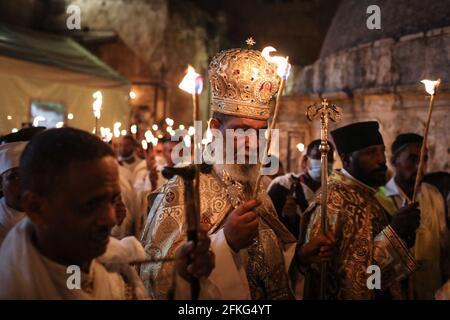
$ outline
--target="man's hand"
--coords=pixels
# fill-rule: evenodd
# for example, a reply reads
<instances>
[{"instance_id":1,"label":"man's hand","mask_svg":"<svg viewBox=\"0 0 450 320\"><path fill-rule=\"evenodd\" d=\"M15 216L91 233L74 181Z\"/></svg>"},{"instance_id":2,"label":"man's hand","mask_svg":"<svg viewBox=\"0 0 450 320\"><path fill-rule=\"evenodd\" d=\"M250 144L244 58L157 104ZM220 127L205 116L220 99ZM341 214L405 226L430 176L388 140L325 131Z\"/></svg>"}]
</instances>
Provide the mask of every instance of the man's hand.
<instances>
[{"instance_id":1,"label":"man's hand","mask_svg":"<svg viewBox=\"0 0 450 320\"><path fill-rule=\"evenodd\" d=\"M250 200L239 206L232 211L228 217L224 227L224 234L229 246L231 247L233 251L237 252L242 249L250 246L258 235L259 218L257 212L251 211L262 203L258 200Z\"/></svg>"},{"instance_id":2,"label":"man's hand","mask_svg":"<svg viewBox=\"0 0 450 320\"><path fill-rule=\"evenodd\" d=\"M415 240L415 233L420 224L420 211L418 208L418 204L419 203L415 202L399 209L393 216L390 224L399 237L405 241L408 247L413 247Z\"/></svg>"},{"instance_id":3,"label":"man's hand","mask_svg":"<svg viewBox=\"0 0 450 320\"><path fill-rule=\"evenodd\" d=\"M330 231L326 236L321 234L317 236L312 238L309 242L297 249L296 257L298 262L304 266L308 266L312 264L317 264L324 261L329 261L333 257L336 240Z\"/></svg>"},{"instance_id":4,"label":"man's hand","mask_svg":"<svg viewBox=\"0 0 450 320\"><path fill-rule=\"evenodd\" d=\"M214 268L215 262L215 258L214 254L210 248L210 240L207 234L208 227L201 225L198 234L198 241L196 247L191 240L179 248L176 254L176 261L175 265L177 270L181 277L188 281L194 277L199 278L204 276L208 277Z\"/></svg>"}]
</instances>

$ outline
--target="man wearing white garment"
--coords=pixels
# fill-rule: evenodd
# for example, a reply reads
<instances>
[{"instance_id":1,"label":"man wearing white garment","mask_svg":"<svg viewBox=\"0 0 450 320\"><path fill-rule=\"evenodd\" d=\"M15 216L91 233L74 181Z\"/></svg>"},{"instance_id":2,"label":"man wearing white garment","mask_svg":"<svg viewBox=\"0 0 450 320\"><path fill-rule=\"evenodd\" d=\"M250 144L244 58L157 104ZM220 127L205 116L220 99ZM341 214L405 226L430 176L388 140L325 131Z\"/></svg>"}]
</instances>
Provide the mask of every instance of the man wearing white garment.
<instances>
[{"instance_id":1,"label":"man wearing white garment","mask_svg":"<svg viewBox=\"0 0 450 320\"><path fill-rule=\"evenodd\" d=\"M0 174L1 188L3 195L0 199L0 248L3 241L10 229L25 216L20 201L19 172L19 163L21 154L27 143L25 142L13 142L0 145Z\"/></svg>"},{"instance_id":2,"label":"man wearing white garment","mask_svg":"<svg viewBox=\"0 0 450 320\"><path fill-rule=\"evenodd\" d=\"M134 237L126 237L120 241L110 237L111 228L117 224L116 205L121 193L118 174L118 165L113 152L108 146L95 136L80 130L70 128L50 129L36 137L28 144L21 157L20 166L20 174L23 208L27 216L10 231L0 249L0 299L144 299L149 296L131 263L142 260L145 256L143 248ZM186 278L207 276L213 267L213 256L208 252L209 240L204 232L199 232L200 243L193 249L192 243L183 243L177 254L177 270L182 281ZM185 280L177 289L183 297L183 290L190 291ZM193 258L191 264L186 263L189 255Z\"/></svg>"},{"instance_id":3,"label":"man wearing white garment","mask_svg":"<svg viewBox=\"0 0 450 320\"><path fill-rule=\"evenodd\" d=\"M34 136L45 130L45 127L32 127L22 129L17 132L6 135L1 138L0 149L0 248L6 235L12 227L25 217L21 203L19 171L19 163L22 152L29 140Z\"/></svg>"}]
</instances>

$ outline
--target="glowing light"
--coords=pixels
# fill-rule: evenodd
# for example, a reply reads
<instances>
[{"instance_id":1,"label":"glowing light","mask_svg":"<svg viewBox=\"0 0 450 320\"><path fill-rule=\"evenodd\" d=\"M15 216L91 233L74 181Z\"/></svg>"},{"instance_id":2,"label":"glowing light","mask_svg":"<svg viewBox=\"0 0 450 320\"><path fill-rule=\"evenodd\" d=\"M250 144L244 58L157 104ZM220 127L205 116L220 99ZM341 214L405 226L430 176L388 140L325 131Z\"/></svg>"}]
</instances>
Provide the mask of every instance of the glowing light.
<instances>
[{"instance_id":1,"label":"glowing light","mask_svg":"<svg viewBox=\"0 0 450 320\"><path fill-rule=\"evenodd\" d=\"M144 135L147 142L150 143L152 140L154 136L153 135L151 131L149 130L147 130Z\"/></svg>"},{"instance_id":2,"label":"glowing light","mask_svg":"<svg viewBox=\"0 0 450 320\"><path fill-rule=\"evenodd\" d=\"M180 89L191 94L199 94L202 92L203 86L203 79L195 70L191 65L188 65L187 71L186 74L180 83L179 86Z\"/></svg>"},{"instance_id":3,"label":"glowing light","mask_svg":"<svg viewBox=\"0 0 450 320\"><path fill-rule=\"evenodd\" d=\"M296 146L299 151L302 152L305 150L305 145L302 143L298 143Z\"/></svg>"},{"instance_id":4,"label":"glowing light","mask_svg":"<svg viewBox=\"0 0 450 320\"><path fill-rule=\"evenodd\" d=\"M100 119L101 115L102 99L102 95L101 91L95 91L93 95L94 101L92 106L94 115L95 118Z\"/></svg>"},{"instance_id":5,"label":"glowing light","mask_svg":"<svg viewBox=\"0 0 450 320\"><path fill-rule=\"evenodd\" d=\"M213 136L212 132L209 127L205 133L205 138L201 140L203 141L201 143L204 145L206 145L212 142L213 140Z\"/></svg>"},{"instance_id":6,"label":"glowing light","mask_svg":"<svg viewBox=\"0 0 450 320\"><path fill-rule=\"evenodd\" d=\"M153 124L152 126L152 130L157 131L158 129L158 125L157 124Z\"/></svg>"},{"instance_id":7,"label":"glowing light","mask_svg":"<svg viewBox=\"0 0 450 320\"><path fill-rule=\"evenodd\" d=\"M73 113L68 113L67 118L68 120L72 120L74 117Z\"/></svg>"},{"instance_id":8,"label":"glowing light","mask_svg":"<svg viewBox=\"0 0 450 320\"><path fill-rule=\"evenodd\" d=\"M129 97L132 99L134 99L138 96L137 95L134 91L130 91L129 93Z\"/></svg>"},{"instance_id":9,"label":"glowing light","mask_svg":"<svg viewBox=\"0 0 450 320\"><path fill-rule=\"evenodd\" d=\"M166 118L165 121L168 126L173 126L174 124L174 120L170 118Z\"/></svg>"},{"instance_id":10,"label":"glowing light","mask_svg":"<svg viewBox=\"0 0 450 320\"><path fill-rule=\"evenodd\" d=\"M290 71L291 66L288 62L288 58L286 56L286 58L279 56L270 56L270 52L274 52L277 50L273 47L270 46L266 47L262 50L261 54L267 61L271 63L275 63L277 66L277 74L282 78L285 80L288 78Z\"/></svg>"},{"instance_id":11,"label":"glowing light","mask_svg":"<svg viewBox=\"0 0 450 320\"><path fill-rule=\"evenodd\" d=\"M10 131L13 133L19 132L18 131L18 129L16 128L14 128Z\"/></svg>"},{"instance_id":12,"label":"glowing light","mask_svg":"<svg viewBox=\"0 0 450 320\"><path fill-rule=\"evenodd\" d=\"M100 135L102 139L104 142L108 142L112 140L113 135L110 128L108 128L100 127Z\"/></svg>"},{"instance_id":13,"label":"glowing light","mask_svg":"<svg viewBox=\"0 0 450 320\"><path fill-rule=\"evenodd\" d=\"M160 133L157 138L160 139L164 138L163 137L162 133L161 135Z\"/></svg>"},{"instance_id":14,"label":"glowing light","mask_svg":"<svg viewBox=\"0 0 450 320\"><path fill-rule=\"evenodd\" d=\"M7 120L12 120L12 116L8 115L7 118Z\"/></svg>"},{"instance_id":15,"label":"glowing light","mask_svg":"<svg viewBox=\"0 0 450 320\"><path fill-rule=\"evenodd\" d=\"M193 136L195 133L195 127L191 126L190 126L188 130L188 135Z\"/></svg>"},{"instance_id":16,"label":"glowing light","mask_svg":"<svg viewBox=\"0 0 450 320\"><path fill-rule=\"evenodd\" d=\"M46 119L45 117L41 116L36 116L33 121L33 126L35 127L39 126L39 122L45 121Z\"/></svg>"},{"instance_id":17,"label":"glowing light","mask_svg":"<svg viewBox=\"0 0 450 320\"><path fill-rule=\"evenodd\" d=\"M127 131L125 129L121 131L121 135L123 136L127 135Z\"/></svg>"},{"instance_id":18,"label":"glowing light","mask_svg":"<svg viewBox=\"0 0 450 320\"><path fill-rule=\"evenodd\" d=\"M192 136L186 135L183 139L186 146L186 147L190 148L188 147L191 147L191 137Z\"/></svg>"},{"instance_id":19,"label":"glowing light","mask_svg":"<svg viewBox=\"0 0 450 320\"><path fill-rule=\"evenodd\" d=\"M439 87L440 83L440 79L436 80L436 81L424 79L424 80L420 81L425 85L425 89L428 94L433 95L436 93L436 89Z\"/></svg>"},{"instance_id":20,"label":"glowing light","mask_svg":"<svg viewBox=\"0 0 450 320\"><path fill-rule=\"evenodd\" d=\"M114 136L115 138L119 138L121 133L120 131L121 123L119 122L115 122L113 126L113 130Z\"/></svg>"},{"instance_id":21,"label":"glowing light","mask_svg":"<svg viewBox=\"0 0 450 320\"><path fill-rule=\"evenodd\" d=\"M64 126L64 122L57 122L55 126L57 128L62 128Z\"/></svg>"},{"instance_id":22,"label":"glowing light","mask_svg":"<svg viewBox=\"0 0 450 320\"><path fill-rule=\"evenodd\" d=\"M148 144L146 140L142 140L141 143L143 149L146 150L148 149Z\"/></svg>"},{"instance_id":23,"label":"glowing light","mask_svg":"<svg viewBox=\"0 0 450 320\"><path fill-rule=\"evenodd\" d=\"M186 127L182 124L180 125L179 126L179 130L184 130L185 128Z\"/></svg>"},{"instance_id":24,"label":"glowing light","mask_svg":"<svg viewBox=\"0 0 450 320\"><path fill-rule=\"evenodd\" d=\"M154 137L151 142L153 146L156 146L157 145L159 140L158 139L157 137Z\"/></svg>"},{"instance_id":25,"label":"glowing light","mask_svg":"<svg viewBox=\"0 0 450 320\"><path fill-rule=\"evenodd\" d=\"M137 126L134 124L133 124L130 129L130 130L132 134L136 134L137 132Z\"/></svg>"}]
</instances>

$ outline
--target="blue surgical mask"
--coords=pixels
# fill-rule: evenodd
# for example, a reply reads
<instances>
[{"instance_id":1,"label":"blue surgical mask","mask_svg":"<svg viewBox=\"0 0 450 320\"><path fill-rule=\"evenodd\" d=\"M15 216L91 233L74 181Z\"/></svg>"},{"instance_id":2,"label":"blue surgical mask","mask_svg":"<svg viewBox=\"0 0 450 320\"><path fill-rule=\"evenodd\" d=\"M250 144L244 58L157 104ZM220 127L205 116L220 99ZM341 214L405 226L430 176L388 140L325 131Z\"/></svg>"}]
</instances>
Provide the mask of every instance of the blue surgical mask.
<instances>
[{"instance_id":1,"label":"blue surgical mask","mask_svg":"<svg viewBox=\"0 0 450 320\"><path fill-rule=\"evenodd\" d=\"M312 179L318 182L322 181L321 180L321 160L313 159L309 159L309 166L307 170L308 173ZM331 174L333 166L333 164L332 163L328 163L328 174Z\"/></svg>"}]
</instances>

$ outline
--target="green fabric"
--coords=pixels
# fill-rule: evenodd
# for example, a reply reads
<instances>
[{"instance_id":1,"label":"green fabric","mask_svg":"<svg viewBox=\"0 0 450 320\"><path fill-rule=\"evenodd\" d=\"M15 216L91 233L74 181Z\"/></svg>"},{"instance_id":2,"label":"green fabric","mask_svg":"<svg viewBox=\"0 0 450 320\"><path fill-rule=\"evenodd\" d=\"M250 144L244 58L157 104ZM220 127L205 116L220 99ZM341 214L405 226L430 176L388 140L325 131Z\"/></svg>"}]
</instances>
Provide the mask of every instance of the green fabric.
<instances>
[{"instance_id":1,"label":"green fabric","mask_svg":"<svg viewBox=\"0 0 450 320\"><path fill-rule=\"evenodd\" d=\"M390 215L392 215L398 210L397 206L392 198L386 195L386 190L385 186L381 186L383 187L380 187L378 192L375 195L375 196L379 202Z\"/></svg>"},{"instance_id":2,"label":"green fabric","mask_svg":"<svg viewBox=\"0 0 450 320\"><path fill-rule=\"evenodd\" d=\"M36 63L60 68L80 73L89 74L98 77L117 81L119 85L129 84L129 81L123 77L71 38L55 35L37 32L25 29L13 28L4 24L0 24L0 55L11 57L17 59L24 60Z\"/></svg>"}]
</instances>

